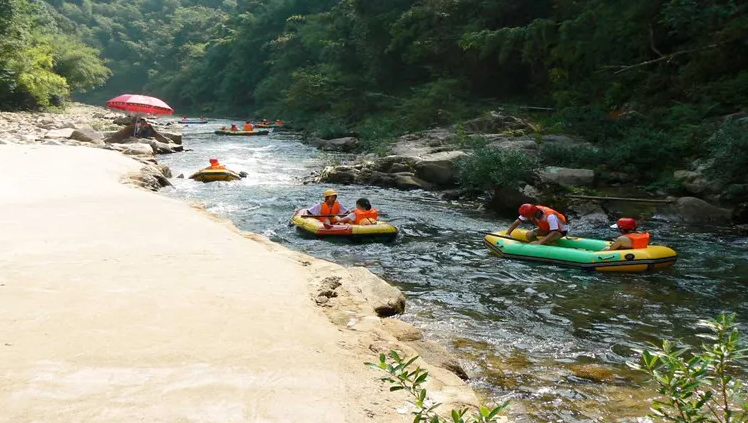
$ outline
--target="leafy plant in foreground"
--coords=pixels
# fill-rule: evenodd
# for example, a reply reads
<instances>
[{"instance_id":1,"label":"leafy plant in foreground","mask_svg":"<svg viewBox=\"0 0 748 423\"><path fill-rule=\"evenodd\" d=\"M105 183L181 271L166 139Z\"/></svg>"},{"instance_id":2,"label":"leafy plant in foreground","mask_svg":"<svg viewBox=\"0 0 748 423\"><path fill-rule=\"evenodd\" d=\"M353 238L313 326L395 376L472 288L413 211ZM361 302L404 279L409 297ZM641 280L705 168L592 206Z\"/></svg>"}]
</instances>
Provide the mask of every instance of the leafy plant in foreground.
<instances>
[{"instance_id":1,"label":"leafy plant in foreground","mask_svg":"<svg viewBox=\"0 0 748 423\"><path fill-rule=\"evenodd\" d=\"M688 347L682 347L670 341L663 341L661 347L655 346L652 351L646 349L640 352L640 363L628 363L630 367L647 373L658 386L658 393L662 396L652 401L652 417L668 422L687 423L737 423L748 422L748 403L745 396L746 390L743 382L734 377L739 363L748 356L748 349L740 346L740 335L735 322L735 315L722 314L715 320L699 322L699 326L708 328L711 333L698 335L712 342L703 344L700 351L691 352Z\"/></svg>"},{"instance_id":2,"label":"leafy plant in foreground","mask_svg":"<svg viewBox=\"0 0 748 423\"><path fill-rule=\"evenodd\" d=\"M399 355L396 351L392 350L388 355L380 354L378 363L364 363L369 367L385 372L389 375L380 379L391 384L390 391L398 391L403 390L409 393L413 398L412 403L416 409L413 413L415 417L413 423L427 422L432 423L498 423L497 415L508 406L507 402L493 408L482 406L468 418L464 417L470 409L452 409L448 420L436 413L436 409L442 404L429 402L427 390L423 387L428 377L428 372L418 367L411 371L411 367L418 358L418 356L408 359Z\"/></svg>"}]
</instances>

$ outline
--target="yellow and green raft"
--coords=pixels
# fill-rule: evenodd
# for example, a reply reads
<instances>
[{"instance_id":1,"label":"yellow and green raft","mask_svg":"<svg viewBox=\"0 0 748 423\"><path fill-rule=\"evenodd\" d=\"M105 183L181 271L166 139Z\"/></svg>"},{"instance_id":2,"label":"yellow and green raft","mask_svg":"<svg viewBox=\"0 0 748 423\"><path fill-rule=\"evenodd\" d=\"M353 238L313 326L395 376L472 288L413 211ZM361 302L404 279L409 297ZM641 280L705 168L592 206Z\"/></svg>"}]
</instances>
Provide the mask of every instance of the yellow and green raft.
<instances>
[{"instance_id":1,"label":"yellow and green raft","mask_svg":"<svg viewBox=\"0 0 748 423\"><path fill-rule=\"evenodd\" d=\"M512 238L506 236L506 231L496 232L485 236L484 241L485 246L493 253L503 258L536 261L545 263L576 267L603 272L628 272L632 273L658 270L668 268L675 264L677 257L677 253L669 247L663 246L651 245L646 248L609 251L601 251L612 242L594 239L570 237L562 238L552 245L537 245L529 244L526 236L527 230L517 229L512 232Z\"/></svg>"},{"instance_id":2,"label":"yellow and green raft","mask_svg":"<svg viewBox=\"0 0 748 423\"><path fill-rule=\"evenodd\" d=\"M382 241L392 241L397 237L398 229L394 226L386 222L379 220L376 224L368 225L336 224L327 229L319 219L310 217L305 217L307 210L302 209L295 212L291 219L290 223L296 227L298 231L304 234L315 237L333 239L348 239L352 240L361 239L370 239Z\"/></svg>"},{"instance_id":3,"label":"yellow and green raft","mask_svg":"<svg viewBox=\"0 0 748 423\"><path fill-rule=\"evenodd\" d=\"M206 182L225 181L232 181L242 179L246 174L239 173L226 169L213 169L208 168L197 171L188 178L198 181L208 183Z\"/></svg>"}]
</instances>

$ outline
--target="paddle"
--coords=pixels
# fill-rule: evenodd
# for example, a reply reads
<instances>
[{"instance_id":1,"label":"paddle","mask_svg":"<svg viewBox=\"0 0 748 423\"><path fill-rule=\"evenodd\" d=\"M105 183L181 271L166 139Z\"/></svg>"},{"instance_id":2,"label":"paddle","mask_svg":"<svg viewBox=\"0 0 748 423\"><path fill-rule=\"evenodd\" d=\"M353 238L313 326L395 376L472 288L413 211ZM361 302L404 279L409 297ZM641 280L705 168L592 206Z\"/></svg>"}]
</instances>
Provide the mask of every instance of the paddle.
<instances>
[{"instance_id":1,"label":"paddle","mask_svg":"<svg viewBox=\"0 0 748 423\"><path fill-rule=\"evenodd\" d=\"M482 234L487 235L493 236L497 237L511 240L523 242L521 240L514 238L510 236L498 234L494 233L482 232Z\"/></svg>"}]
</instances>

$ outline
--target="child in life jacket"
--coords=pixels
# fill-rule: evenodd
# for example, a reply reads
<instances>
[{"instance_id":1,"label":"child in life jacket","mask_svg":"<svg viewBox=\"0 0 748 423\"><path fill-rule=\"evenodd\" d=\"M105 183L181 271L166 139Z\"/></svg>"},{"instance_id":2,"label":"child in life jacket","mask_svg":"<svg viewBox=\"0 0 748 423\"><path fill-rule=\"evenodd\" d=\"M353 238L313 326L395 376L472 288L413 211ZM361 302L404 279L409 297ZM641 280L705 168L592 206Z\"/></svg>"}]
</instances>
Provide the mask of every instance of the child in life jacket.
<instances>
[{"instance_id":1,"label":"child in life jacket","mask_svg":"<svg viewBox=\"0 0 748 423\"><path fill-rule=\"evenodd\" d=\"M634 218L621 218L610 228L618 229L622 235L615 240L611 245L603 249L605 251L613 250L636 249L640 249L647 248L650 238L650 234L636 231L637 224Z\"/></svg>"},{"instance_id":2,"label":"child in life jacket","mask_svg":"<svg viewBox=\"0 0 748 423\"><path fill-rule=\"evenodd\" d=\"M372 207L370 201L365 198L361 198L356 201L356 208L349 214L340 220L339 223L348 223L358 225L373 225L377 223L378 215L378 211Z\"/></svg>"}]
</instances>

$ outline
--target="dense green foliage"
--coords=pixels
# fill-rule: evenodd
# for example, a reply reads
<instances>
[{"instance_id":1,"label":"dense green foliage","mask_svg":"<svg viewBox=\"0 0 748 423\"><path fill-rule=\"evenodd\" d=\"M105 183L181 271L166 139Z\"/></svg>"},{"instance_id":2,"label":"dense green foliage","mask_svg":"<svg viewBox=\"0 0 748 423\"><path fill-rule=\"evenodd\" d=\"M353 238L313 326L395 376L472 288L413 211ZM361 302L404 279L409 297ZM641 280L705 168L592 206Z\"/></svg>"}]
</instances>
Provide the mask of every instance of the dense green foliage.
<instances>
[{"instance_id":1,"label":"dense green foliage","mask_svg":"<svg viewBox=\"0 0 748 423\"><path fill-rule=\"evenodd\" d=\"M555 113L541 118L542 127L578 134L601 148L565 160L590 167L635 171L650 178L713 152L704 144L721 123L717 118L741 110L748 102L748 52L744 30L748 25L748 3L734 0L634 0L627 2L559 0L396 0L48 0L63 17L59 25L102 52L114 74L106 86L82 98L98 103L123 92L144 92L156 95L184 111L287 119L299 126L333 135L359 133L366 147L381 148L381 141L406 131L458 122L498 104L519 102L553 108Z\"/></svg>"},{"instance_id":2,"label":"dense green foliage","mask_svg":"<svg viewBox=\"0 0 748 423\"><path fill-rule=\"evenodd\" d=\"M0 0L0 109L30 109L48 106L61 101L73 90L84 91L103 84L110 73L98 56L98 52L74 36L67 35L58 27L53 10L43 3L38 4L29 0Z\"/></svg>"},{"instance_id":3,"label":"dense green foliage","mask_svg":"<svg viewBox=\"0 0 748 423\"><path fill-rule=\"evenodd\" d=\"M461 185L467 188L480 190L498 187L517 187L521 182L532 183L534 173L539 169L539 162L535 157L520 151L509 149L478 148L473 155L465 156L458 164L458 177Z\"/></svg>"}]
</instances>

